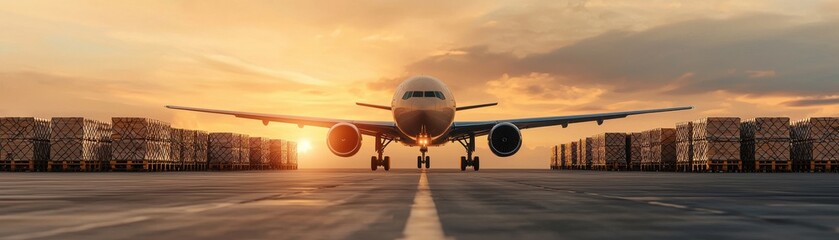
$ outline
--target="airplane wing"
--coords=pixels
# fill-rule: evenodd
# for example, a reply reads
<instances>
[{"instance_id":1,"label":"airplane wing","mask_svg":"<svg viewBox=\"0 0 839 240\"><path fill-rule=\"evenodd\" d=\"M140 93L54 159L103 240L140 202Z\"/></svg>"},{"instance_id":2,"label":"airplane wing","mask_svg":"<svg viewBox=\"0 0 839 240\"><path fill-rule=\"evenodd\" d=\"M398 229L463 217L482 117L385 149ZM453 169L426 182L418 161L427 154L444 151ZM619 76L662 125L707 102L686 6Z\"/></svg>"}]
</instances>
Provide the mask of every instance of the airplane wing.
<instances>
[{"instance_id":1,"label":"airplane wing","mask_svg":"<svg viewBox=\"0 0 839 240\"><path fill-rule=\"evenodd\" d=\"M256 113L198 108L177 106L164 106L167 108L173 109L208 113L230 115L241 118L260 120L266 125L270 122L278 122L295 124L301 127L306 126L312 126L329 128L338 123L344 122L353 124L358 127L362 134L373 136L379 134L383 134L387 137L395 138L399 136L395 123L382 121L364 121L340 119L307 117L286 115L280 115Z\"/></svg>"},{"instance_id":2,"label":"airplane wing","mask_svg":"<svg viewBox=\"0 0 839 240\"><path fill-rule=\"evenodd\" d=\"M485 135L498 123L508 122L516 125L519 129L523 129L543 127L560 125L566 128L567 124L594 121L601 123L606 120L622 118L632 115L687 110L692 109L692 107L675 107L671 108L654 109L631 111L580 115L527 118L487 121L477 121L455 122L451 133L452 139L457 139L467 137L471 132L477 136Z\"/></svg>"}]
</instances>

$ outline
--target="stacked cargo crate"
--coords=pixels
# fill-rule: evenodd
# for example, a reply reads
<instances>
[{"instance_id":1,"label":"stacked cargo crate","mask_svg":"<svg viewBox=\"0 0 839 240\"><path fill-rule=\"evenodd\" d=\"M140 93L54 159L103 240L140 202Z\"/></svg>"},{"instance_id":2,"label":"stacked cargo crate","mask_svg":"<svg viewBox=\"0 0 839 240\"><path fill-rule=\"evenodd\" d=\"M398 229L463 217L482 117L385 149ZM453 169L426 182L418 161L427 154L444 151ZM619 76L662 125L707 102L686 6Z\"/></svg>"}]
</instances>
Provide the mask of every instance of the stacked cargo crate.
<instances>
[{"instance_id":1,"label":"stacked cargo crate","mask_svg":"<svg viewBox=\"0 0 839 240\"><path fill-rule=\"evenodd\" d=\"M709 117L693 122L693 142L694 154L693 171L743 171L742 162L740 158L740 118L734 117Z\"/></svg>"},{"instance_id":2,"label":"stacked cargo crate","mask_svg":"<svg viewBox=\"0 0 839 240\"><path fill-rule=\"evenodd\" d=\"M298 154L297 143L295 142L289 141L287 150L288 156L287 155L288 162L287 167L286 165L285 169L290 170L296 170L298 167Z\"/></svg>"},{"instance_id":3,"label":"stacked cargo crate","mask_svg":"<svg viewBox=\"0 0 839 240\"><path fill-rule=\"evenodd\" d=\"M250 151L249 156L250 157L249 161L251 169L262 170L266 169L269 163L270 153L269 139L261 137L251 137L249 140L249 147Z\"/></svg>"},{"instance_id":4,"label":"stacked cargo crate","mask_svg":"<svg viewBox=\"0 0 839 240\"><path fill-rule=\"evenodd\" d=\"M557 146L557 153L558 169L567 169L568 166L570 166L569 161L566 160L565 152L566 152L566 144L562 144Z\"/></svg>"},{"instance_id":5,"label":"stacked cargo crate","mask_svg":"<svg viewBox=\"0 0 839 240\"><path fill-rule=\"evenodd\" d=\"M169 158L172 163L179 168L183 166L184 162L182 157L183 141L183 136L185 133L185 129L171 128L170 133L169 143L170 145Z\"/></svg>"},{"instance_id":6,"label":"stacked cargo crate","mask_svg":"<svg viewBox=\"0 0 839 240\"><path fill-rule=\"evenodd\" d=\"M578 164L576 168L586 170L591 169L592 159L592 152L591 150L592 138L588 137L589 138L580 139L577 145L578 147L578 155L577 153L578 160Z\"/></svg>"},{"instance_id":7,"label":"stacked cargo crate","mask_svg":"<svg viewBox=\"0 0 839 240\"><path fill-rule=\"evenodd\" d=\"M79 117L56 117L51 119L50 144L50 159L47 165L47 170L52 171L58 170L65 171L100 171L108 169L111 158L111 124L107 123Z\"/></svg>"},{"instance_id":8,"label":"stacked cargo crate","mask_svg":"<svg viewBox=\"0 0 839 240\"><path fill-rule=\"evenodd\" d=\"M237 170L242 160L240 155L242 144L242 135L234 133L210 133L208 137L209 146L208 147L208 161L210 170Z\"/></svg>"},{"instance_id":9,"label":"stacked cargo crate","mask_svg":"<svg viewBox=\"0 0 839 240\"><path fill-rule=\"evenodd\" d=\"M575 169L578 164L578 145L577 147L578 142L571 142L565 144L565 159L566 163L565 165L567 169Z\"/></svg>"},{"instance_id":10,"label":"stacked cargo crate","mask_svg":"<svg viewBox=\"0 0 839 240\"><path fill-rule=\"evenodd\" d=\"M0 118L0 167L4 170L19 171L17 170L35 171L42 170L46 165L49 158L49 150L50 124L49 120L29 117L8 117L4 118Z\"/></svg>"},{"instance_id":11,"label":"stacked cargo crate","mask_svg":"<svg viewBox=\"0 0 839 240\"><path fill-rule=\"evenodd\" d=\"M239 152L239 157L240 161L237 165L237 170L245 170L250 169L251 165L250 164L250 139L249 135L239 134L240 147Z\"/></svg>"},{"instance_id":12,"label":"stacked cargo crate","mask_svg":"<svg viewBox=\"0 0 839 240\"><path fill-rule=\"evenodd\" d=\"M628 139L627 151L628 161L628 170L641 170L641 163L643 158L642 155L642 143L643 139L642 137L642 133L638 132L634 132L627 135Z\"/></svg>"},{"instance_id":13,"label":"stacked cargo crate","mask_svg":"<svg viewBox=\"0 0 839 240\"><path fill-rule=\"evenodd\" d=\"M693 122L682 122L676 124L676 167L677 171L690 172L692 168L693 156Z\"/></svg>"},{"instance_id":14,"label":"stacked cargo crate","mask_svg":"<svg viewBox=\"0 0 839 240\"><path fill-rule=\"evenodd\" d=\"M195 170L207 170L208 166L208 158L209 134L204 131L195 131L194 150L193 166Z\"/></svg>"},{"instance_id":15,"label":"stacked cargo crate","mask_svg":"<svg viewBox=\"0 0 839 240\"><path fill-rule=\"evenodd\" d=\"M814 117L796 121L792 126L792 132L793 162L795 170L804 171L817 171L821 170L826 171L839 167L839 118L833 117Z\"/></svg>"},{"instance_id":16,"label":"stacked cargo crate","mask_svg":"<svg viewBox=\"0 0 839 240\"><path fill-rule=\"evenodd\" d=\"M284 146L286 144L284 140L276 139L270 139L269 142L269 164L271 169L280 170L283 165L285 161Z\"/></svg>"},{"instance_id":17,"label":"stacked cargo crate","mask_svg":"<svg viewBox=\"0 0 839 240\"><path fill-rule=\"evenodd\" d=\"M675 128L658 128L647 131L646 138L649 143L647 166L648 170L661 171L672 171L675 169L676 161Z\"/></svg>"},{"instance_id":18,"label":"stacked cargo crate","mask_svg":"<svg viewBox=\"0 0 839 240\"><path fill-rule=\"evenodd\" d=\"M196 138L197 130L192 130L182 129L180 139L181 139L179 148L180 152L179 154L180 162L180 169L183 170L193 171L197 169L195 162L195 158L196 152L195 148L196 144Z\"/></svg>"},{"instance_id":19,"label":"stacked cargo crate","mask_svg":"<svg viewBox=\"0 0 839 240\"><path fill-rule=\"evenodd\" d=\"M170 170L173 165L170 158L170 152L171 148L170 141L171 128L169 124L161 121L146 118L124 117L116 117L112 119L112 134L111 138L112 142L112 158L110 165L110 170L124 170L129 171L133 170L150 171L155 171Z\"/></svg>"},{"instance_id":20,"label":"stacked cargo crate","mask_svg":"<svg viewBox=\"0 0 839 240\"><path fill-rule=\"evenodd\" d=\"M745 120L740 124L741 148L741 157L744 166L744 170L765 171L790 171L792 166L791 155L790 126L790 119L786 117L762 117Z\"/></svg>"},{"instance_id":21,"label":"stacked cargo crate","mask_svg":"<svg viewBox=\"0 0 839 240\"><path fill-rule=\"evenodd\" d=\"M559 169L558 152L559 152L558 149L557 145L552 145L554 146L551 146L549 150L550 150L549 154L550 156L550 160L549 165L551 170L555 170Z\"/></svg>"},{"instance_id":22,"label":"stacked cargo crate","mask_svg":"<svg viewBox=\"0 0 839 240\"><path fill-rule=\"evenodd\" d=\"M626 133L604 133L594 136L592 144L592 150L593 154L592 159L592 169L611 170L624 170L627 168L626 153Z\"/></svg>"}]
</instances>

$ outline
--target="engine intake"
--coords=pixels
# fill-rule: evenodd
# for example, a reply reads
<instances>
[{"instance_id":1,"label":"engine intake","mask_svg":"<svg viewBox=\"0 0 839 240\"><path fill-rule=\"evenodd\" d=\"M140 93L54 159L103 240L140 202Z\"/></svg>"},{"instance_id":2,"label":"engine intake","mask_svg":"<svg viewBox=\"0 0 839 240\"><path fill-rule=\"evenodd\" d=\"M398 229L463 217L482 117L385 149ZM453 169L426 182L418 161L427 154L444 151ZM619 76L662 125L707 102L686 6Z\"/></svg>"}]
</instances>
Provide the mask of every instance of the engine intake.
<instances>
[{"instance_id":1,"label":"engine intake","mask_svg":"<svg viewBox=\"0 0 839 240\"><path fill-rule=\"evenodd\" d=\"M348 123L338 123L330 128L327 135L327 145L330 151L334 154L341 157L350 157L356 154L360 150L361 146L362 135L359 130L355 125Z\"/></svg>"},{"instance_id":2,"label":"engine intake","mask_svg":"<svg viewBox=\"0 0 839 240\"><path fill-rule=\"evenodd\" d=\"M502 157L508 157L517 153L521 146L522 142L522 137L519 128L512 124L507 122L495 124L488 134L488 142L490 150L497 156Z\"/></svg>"}]
</instances>

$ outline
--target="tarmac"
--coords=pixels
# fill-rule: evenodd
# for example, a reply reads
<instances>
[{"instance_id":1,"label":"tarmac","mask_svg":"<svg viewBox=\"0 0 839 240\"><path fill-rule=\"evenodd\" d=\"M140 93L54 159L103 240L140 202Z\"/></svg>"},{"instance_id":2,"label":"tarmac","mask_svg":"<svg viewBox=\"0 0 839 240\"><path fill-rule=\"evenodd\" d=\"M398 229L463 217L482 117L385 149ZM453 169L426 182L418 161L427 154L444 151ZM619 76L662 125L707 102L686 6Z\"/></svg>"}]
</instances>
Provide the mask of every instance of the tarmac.
<instances>
[{"instance_id":1,"label":"tarmac","mask_svg":"<svg viewBox=\"0 0 839 240\"><path fill-rule=\"evenodd\" d=\"M358 169L344 170L320 170L225 172L99 173L0 173L0 239L619 239L839 239L839 173L699 173L617 172L483 169L479 172L444 169L396 169L389 172Z\"/></svg>"}]
</instances>

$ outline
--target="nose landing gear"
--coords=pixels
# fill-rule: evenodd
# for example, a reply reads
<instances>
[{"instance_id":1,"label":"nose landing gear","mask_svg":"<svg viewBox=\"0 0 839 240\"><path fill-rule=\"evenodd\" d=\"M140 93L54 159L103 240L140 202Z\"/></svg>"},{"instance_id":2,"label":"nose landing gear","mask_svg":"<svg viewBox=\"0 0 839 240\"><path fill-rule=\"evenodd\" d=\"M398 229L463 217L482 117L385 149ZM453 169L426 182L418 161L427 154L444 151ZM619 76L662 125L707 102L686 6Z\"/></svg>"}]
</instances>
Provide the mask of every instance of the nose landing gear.
<instances>
[{"instance_id":1,"label":"nose landing gear","mask_svg":"<svg viewBox=\"0 0 839 240\"><path fill-rule=\"evenodd\" d=\"M430 156L426 156L428 149L427 147L421 147L420 150L422 154L422 155L417 157L417 168L421 170L424 163L426 169L430 168Z\"/></svg>"}]
</instances>

